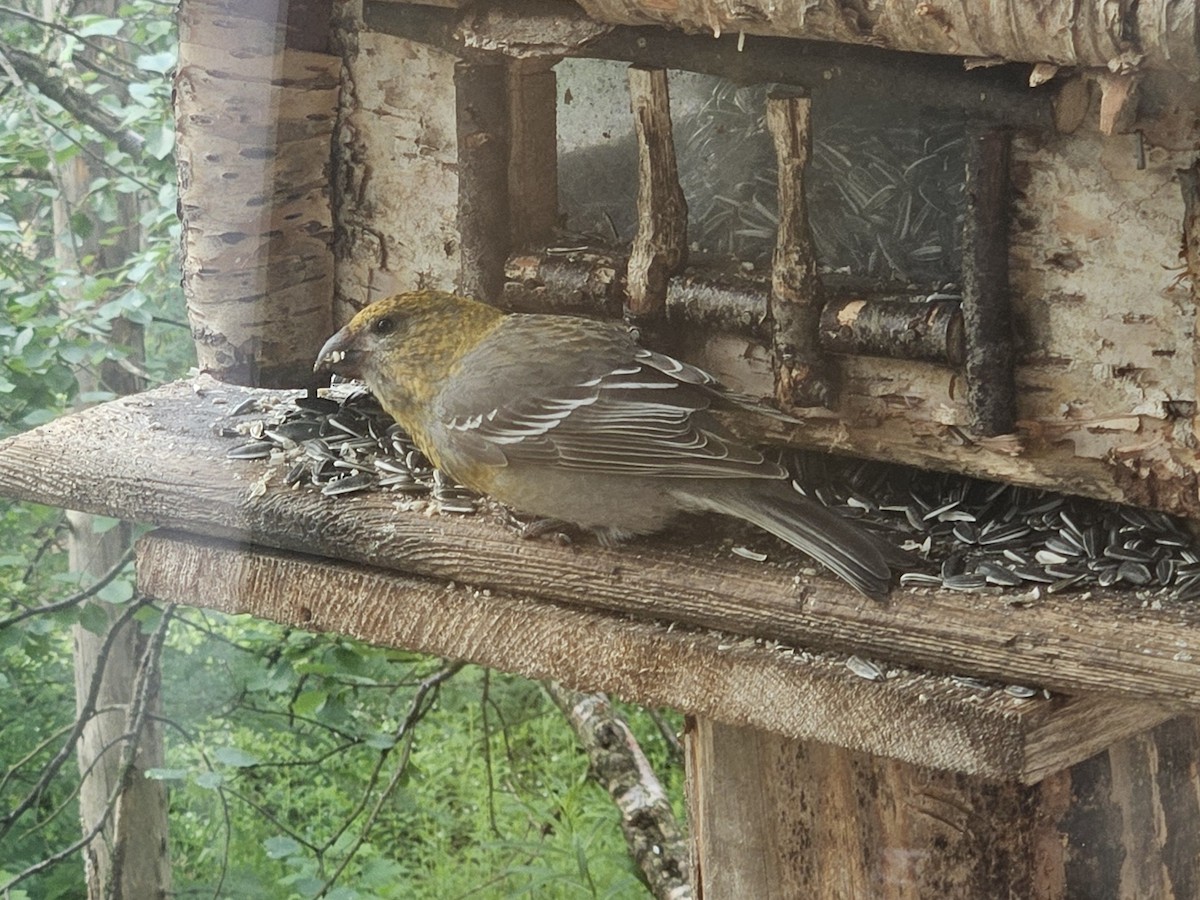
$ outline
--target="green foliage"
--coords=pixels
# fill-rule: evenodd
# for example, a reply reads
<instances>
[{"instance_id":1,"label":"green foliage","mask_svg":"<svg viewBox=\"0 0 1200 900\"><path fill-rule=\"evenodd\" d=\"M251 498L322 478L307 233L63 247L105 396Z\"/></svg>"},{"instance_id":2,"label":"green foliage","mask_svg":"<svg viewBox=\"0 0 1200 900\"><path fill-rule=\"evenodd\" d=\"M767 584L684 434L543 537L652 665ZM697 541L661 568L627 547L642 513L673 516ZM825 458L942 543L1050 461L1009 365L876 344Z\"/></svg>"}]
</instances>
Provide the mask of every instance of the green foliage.
<instances>
[{"instance_id":1,"label":"green foliage","mask_svg":"<svg viewBox=\"0 0 1200 900\"><path fill-rule=\"evenodd\" d=\"M99 134L25 80L0 92L0 329L0 436L48 421L75 402L107 399L105 392L79 398L77 374L81 368L96 368L106 360L128 360L132 349L113 339L113 323L120 319L146 327L147 375L152 382L172 377L187 367L192 353L186 329L176 250L180 235L176 212L170 91L175 44L172 9L152 0L135 0L120 6L117 17L85 15L60 19L61 30L50 31L0 12L0 48L49 58L47 77L107 116L117 133L137 134L145 141L143 149L122 148L113 134ZM79 159L99 173L79 197L64 197L54 174ZM137 252L116 254L109 249L130 228L138 228L141 246ZM56 226L54 203L66 204ZM127 62L130 46L140 50L134 62Z\"/></svg>"},{"instance_id":2,"label":"green foliage","mask_svg":"<svg viewBox=\"0 0 1200 900\"><path fill-rule=\"evenodd\" d=\"M404 730L416 690L443 665L423 657L282 629L248 618L229 621L185 612L192 631L177 635L165 692L190 696L189 716L173 730L166 767L154 774L172 784L173 858L177 889L230 897L305 898L316 896L345 863L329 896L367 900L470 897L627 897L645 895L619 832L616 808L587 775L587 763L554 705L534 683L469 667L445 681L422 719ZM668 761L665 743L644 711L629 710L634 726L660 772L674 773L669 785L677 797L681 789L679 769ZM355 849L362 826L382 794L386 794L366 841Z\"/></svg>"}]
</instances>

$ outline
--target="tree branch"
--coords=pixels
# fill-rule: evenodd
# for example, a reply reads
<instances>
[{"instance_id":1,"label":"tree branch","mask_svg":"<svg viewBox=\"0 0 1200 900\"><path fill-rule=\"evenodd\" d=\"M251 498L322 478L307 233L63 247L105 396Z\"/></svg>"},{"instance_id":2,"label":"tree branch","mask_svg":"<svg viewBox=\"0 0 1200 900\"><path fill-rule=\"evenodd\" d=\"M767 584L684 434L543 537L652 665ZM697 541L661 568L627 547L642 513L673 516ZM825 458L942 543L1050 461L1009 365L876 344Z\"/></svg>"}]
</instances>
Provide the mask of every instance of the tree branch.
<instances>
[{"instance_id":1,"label":"tree branch","mask_svg":"<svg viewBox=\"0 0 1200 900\"><path fill-rule=\"evenodd\" d=\"M122 126L118 118L103 110L96 107L91 97L52 74L43 61L33 55L6 44L0 42L0 57L6 60L9 78L34 85L46 97L56 103L79 121L116 143L119 149L145 163L151 161L145 159L145 139L140 135Z\"/></svg>"},{"instance_id":2,"label":"tree branch","mask_svg":"<svg viewBox=\"0 0 1200 900\"><path fill-rule=\"evenodd\" d=\"M575 731L579 742L588 754L591 774L609 793L621 813L622 827L630 852L654 896L660 900L692 900L687 845L662 786L625 721L614 713L606 695L572 691L553 681L545 681L544 686Z\"/></svg>"}]
</instances>

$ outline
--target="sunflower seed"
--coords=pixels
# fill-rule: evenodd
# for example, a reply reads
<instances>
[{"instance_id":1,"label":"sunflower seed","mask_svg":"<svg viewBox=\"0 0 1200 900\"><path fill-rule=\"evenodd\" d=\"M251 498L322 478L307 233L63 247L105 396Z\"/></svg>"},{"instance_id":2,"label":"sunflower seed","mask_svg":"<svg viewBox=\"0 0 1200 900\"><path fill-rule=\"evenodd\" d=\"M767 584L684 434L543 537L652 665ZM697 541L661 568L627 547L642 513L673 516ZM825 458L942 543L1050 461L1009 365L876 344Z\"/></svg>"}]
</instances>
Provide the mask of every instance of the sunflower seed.
<instances>
[{"instance_id":1,"label":"sunflower seed","mask_svg":"<svg viewBox=\"0 0 1200 900\"><path fill-rule=\"evenodd\" d=\"M845 664L848 669L860 678L871 681L879 681L884 679L884 673L876 664L868 660L862 659L854 654L846 659Z\"/></svg>"}]
</instances>

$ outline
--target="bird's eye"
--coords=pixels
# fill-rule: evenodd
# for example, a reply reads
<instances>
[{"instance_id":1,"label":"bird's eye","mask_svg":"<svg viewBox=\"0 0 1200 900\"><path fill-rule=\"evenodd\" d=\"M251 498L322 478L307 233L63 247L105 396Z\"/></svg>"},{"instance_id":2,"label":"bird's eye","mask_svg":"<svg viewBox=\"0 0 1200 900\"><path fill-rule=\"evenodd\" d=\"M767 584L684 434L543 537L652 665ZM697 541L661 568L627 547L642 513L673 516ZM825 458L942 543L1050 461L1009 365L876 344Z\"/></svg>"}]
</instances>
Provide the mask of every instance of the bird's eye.
<instances>
[{"instance_id":1,"label":"bird's eye","mask_svg":"<svg viewBox=\"0 0 1200 900\"><path fill-rule=\"evenodd\" d=\"M375 334L384 335L394 332L395 326L395 321L389 317L382 317L373 321L372 328Z\"/></svg>"}]
</instances>

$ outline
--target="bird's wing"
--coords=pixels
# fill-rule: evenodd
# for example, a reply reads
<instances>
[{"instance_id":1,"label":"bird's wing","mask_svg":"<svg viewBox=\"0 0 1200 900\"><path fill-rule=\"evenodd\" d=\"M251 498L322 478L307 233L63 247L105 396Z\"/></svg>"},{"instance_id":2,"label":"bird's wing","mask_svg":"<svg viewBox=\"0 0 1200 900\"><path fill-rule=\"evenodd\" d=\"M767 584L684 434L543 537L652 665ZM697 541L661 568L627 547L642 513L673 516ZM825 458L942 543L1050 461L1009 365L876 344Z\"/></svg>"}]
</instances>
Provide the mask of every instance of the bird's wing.
<instances>
[{"instance_id":1,"label":"bird's wing","mask_svg":"<svg viewBox=\"0 0 1200 900\"><path fill-rule=\"evenodd\" d=\"M625 475L698 478L783 477L784 470L727 434L706 411L718 397L712 376L679 360L641 348L619 328L604 324L536 317L536 335L531 335L526 317L513 317L463 360L462 368L439 399L439 416L446 438L477 460L496 465L530 463ZM529 349L525 355L495 351L518 336Z\"/></svg>"}]
</instances>

